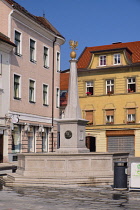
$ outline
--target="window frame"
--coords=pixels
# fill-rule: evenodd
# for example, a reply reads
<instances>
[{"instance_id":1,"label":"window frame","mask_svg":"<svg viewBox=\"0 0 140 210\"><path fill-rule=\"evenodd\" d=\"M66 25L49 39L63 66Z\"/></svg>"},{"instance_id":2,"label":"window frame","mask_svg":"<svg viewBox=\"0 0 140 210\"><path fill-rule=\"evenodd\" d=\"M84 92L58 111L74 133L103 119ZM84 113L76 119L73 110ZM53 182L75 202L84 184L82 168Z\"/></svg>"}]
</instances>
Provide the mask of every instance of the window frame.
<instances>
[{"instance_id":1,"label":"window frame","mask_svg":"<svg viewBox=\"0 0 140 210\"><path fill-rule=\"evenodd\" d=\"M94 110L85 110L84 116L85 114L85 119L89 121L88 123L87 121L87 125L93 125L94 123L94 115L93 117L94 113ZM91 112L89 113L91 113L92 121L88 120L87 117L87 113Z\"/></svg>"},{"instance_id":2,"label":"window frame","mask_svg":"<svg viewBox=\"0 0 140 210\"><path fill-rule=\"evenodd\" d=\"M94 81L90 80L91 81L87 81L85 82L86 90L86 95L94 95ZM89 85L86 83L90 83L90 85ZM92 87L92 91L91 89Z\"/></svg>"},{"instance_id":3,"label":"window frame","mask_svg":"<svg viewBox=\"0 0 140 210\"><path fill-rule=\"evenodd\" d=\"M36 101L36 81L32 79L29 79L29 102L31 103L35 103ZM30 93L31 87L30 83L31 81L34 82L34 87L32 88L33 92L33 100L31 100L31 96Z\"/></svg>"},{"instance_id":4,"label":"window frame","mask_svg":"<svg viewBox=\"0 0 140 210\"><path fill-rule=\"evenodd\" d=\"M45 106L49 106L49 85L47 84L43 84L43 88L42 86L43 90L43 104ZM44 90L45 85L47 87L47 91ZM45 96L45 100L44 100L44 96ZM46 101L46 103L44 103L44 101ZM45 95L44 95L44 94L45 94Z\"/></svg>"},{"instance_id":5,"label":"window frame","mask_svg":"<svg viewBox=\"0 0 140 210\"><path fill-rule=\"evenodd\" d=\"M42 152L44 153L48 153L49 147L48 143L49 141L49 128L48 127L44 127L44 132L42 132Z\"/></svg>"},{"instance_id":6,"label":"window frame","mask_svg":"<svg viewBox=\"0 0 140 210\"><path fill-rule=\"evenodd\" d=\"M114 124L114 113L114 109L108 109L106 110L105 111L105 124L107 125ZM107 114L107 112L112 112L113 114Z\"/></svg>"},{"instance_id":7,"label":"window frame","mask_svg":"<svg viewBox=\"0 0 140 210\"><path fill-rule=\"evenodd\" d=\"M106 79L105 83L106 83L106 94L114 94L114 83L114 79ZM109 83L108 85L107 83L108 81ZM113 80L113 83L110 82L112 82ZM109 90L108 91L108 89L109 89Z\"/></svg>"},{"instance_id":8,"label":"window frame","mask_svg":"<svg viewBox=\"0 0 140 210\"><path fill-rule=\"evenodd\" d=\"M3 55L1 51L0 54L0 75L2 75L2 71L3 63Z\"/></svg>"},{"instance_id":9,"label":"window frame","mask_svg":"<svg viewBox=\"0 0 140 210\"><path fill-rule=\"evenodd\" d=\"M43 49L43 64L44 68L48 69L49 67L49 48L46 46L44 46ZM45 53L45 49L47 49L47 54Z\"/></svg>"},{"instance_id":10,"label":"window frame","mask_svg":"<svg viewBox=\"0 0 140 210\"><path fill-rule=\"evenodd\" d=\"M14 85L13 84L14 88L14 91L13 98L17 100L21 100L21 75L14 73L13 81ZM16 84L18 87L18 96L16 96L15 91L15 86ZM17 76L19 80L18 83L17 81L15 85L15 77L16 76Z\"/></svg>"},{"instance_id":11,"label":"window frame","mask_svg":"<svg viewBox=\"0 0 140 210\"><path fill-rule=\"evenodd\" d=\"M58 50L56 53L56 66L57 72L60 72L60 52Z\"/></svg>"},{"instance_id":12,"label":"window frame","mask_svg":"<svg viewBox=\"0 0 140 210\"><path fill-rule=\"evenodd\" d=\"M35 40L32 38L30 38L29 41L30 55L30 62L35 63L36 63L36 40ZM31 41L35 42L34 43L34 47L31 47ZM33 50L31 53L31 48Z\"/></svg>"},{"instance_id":13,"label":"window frame","mask_svg":"<svg viewBox=\"0 0 140 210\"><path fill-rule=\"evenodd\" d=\"M105 55L100 55L99 58L99 66L106 66L107 64L107 56ZM102 64L102 62L104 63L106 64ZM104 59L101 58L105 57L104 58Z\"/></svg>"},{"instance_id":14,"label":"window frame","mask_svg":"<svg viewBox=\"0 0 140 210\"><path fill-rule=\"evenodd\" d=\"M113 65L120 65L121 63L121 54L119 53L115 53L113 56ZM115 62L115 58L116 60L118 62ZM116 58L114 57L117 56Z\"/></svg>"},{"instance_id":15,"label":"window frame","mask_svg":"<svg viewBox=\"0 0 140 210\"><path fill-rule=\"evenodd\" d=\"M14 42L17 47L15 47L15 52L14 53L15 53L15 55L19 56L20 57L22 56L22 33L16 29L14 30ZM16 39L16 33L18 33L20 35L20 39L18 40ZM19 45L17 45L17 42L19 43ZM17 48L19 46L19 49L17 50ZM18 41L16 42L16 41Z\"/></svg>"},{"instance_id":16,"label":"window frame","mask_svg":"<svg viewBox=\"0 0 140 210\"><path fill-rule=\"evenodd\" d=\"M129 123L136 123L136 108L129 108L127 109L127 123L129 124ZM129 112L131 112L130 114ZM130 111L131 110L131 111Z\"/></svg>"},{"instance_id":17,"label":"window frame","mask_svg":"<svg viewBox=\"0 0 140 210\"><path fill-rule=\"evenodd\" d=\"M56 108L60 108L60 88L57 87L56 90Z\"/></svg>"},{"instance_id":18,"label":"window frame","mask_svg":"<svg viewBox=\"0 0 140 210\"><path fill-rule=\"evenodd\" d=\"M127 93L135 93L136 91L136 81L136 77L128 77L127 80ZM131 80L134 79L135 81L133 82L134 81L129 82L130 78ZM134 87L133 88L133 86L134 86Z\"/></svg>"}]
</instances>

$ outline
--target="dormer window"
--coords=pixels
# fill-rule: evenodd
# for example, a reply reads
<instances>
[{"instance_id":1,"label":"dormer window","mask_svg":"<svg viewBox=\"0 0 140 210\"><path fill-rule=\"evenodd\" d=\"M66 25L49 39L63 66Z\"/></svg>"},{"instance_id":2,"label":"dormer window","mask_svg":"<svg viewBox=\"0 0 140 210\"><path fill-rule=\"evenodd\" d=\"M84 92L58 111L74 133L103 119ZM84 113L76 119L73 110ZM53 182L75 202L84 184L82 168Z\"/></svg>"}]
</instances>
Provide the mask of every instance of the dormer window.
<instances>
[{"instance_id":1,"label":"dormer window","mask_svg":"<svg viewBox=\"0 0 140 210\"><path fill-rule=\"evenodd\" d=\"M99 66L106 66L106 55L103 55L99 57Z\"/></svg>"},{"instance_id":2,"label":"dormer window","mask_svg":"<svg viewBox=\"0 0 140 210\"><path fill-rule=\"evenodd\" d=\"M119 65L121 63L120 54L114 54L114 59L113 57L114 61L113 64L115 65Z\"/></svg>"}]
</instances>

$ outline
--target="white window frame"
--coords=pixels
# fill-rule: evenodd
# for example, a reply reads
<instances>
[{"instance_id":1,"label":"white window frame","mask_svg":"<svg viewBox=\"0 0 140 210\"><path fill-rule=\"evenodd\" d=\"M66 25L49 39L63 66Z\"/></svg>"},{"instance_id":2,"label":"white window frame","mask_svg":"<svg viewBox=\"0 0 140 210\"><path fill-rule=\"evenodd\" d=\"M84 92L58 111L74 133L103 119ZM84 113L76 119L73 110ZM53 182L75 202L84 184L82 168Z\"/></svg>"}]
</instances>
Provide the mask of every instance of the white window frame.
<instances>
[{"instance_id":1,"label":"white window frame","mask_svg":"<svg viewBox=\"0 0 140 210\"><path fill-rule=\"evenodd\" d=\"M110 94L108 93L113 94L114 94L114 79L107 79L106 82L106 94ZM113 84L112 82L113 80ZM109 90L108 91L108 89L109 89Z\"/></svg>"},{"instance_id":2,"label":"white window frame","mask_svg":"<svg viewBox=\"0 0 140 210\"><path fill-rule=\"evenodd\" d=\"M56 53L56 66L57 72L60 72L60 52L58 50Z\"/></svg>"},{"instance_id":3,"label":"white window frame","mask_svg":"<svg viewBox=\"0 0 140 210\"><path fill-rule=\"evenodd\" d=\"M42 135L42 150L43 153L48 152L48 147L49 149L48 145L49 139L49 128L47 127L48 128L44 128L44 132L42 133L46 133L45 134L45 138L43 138L44 136Z\"/></svg>"},{"instance_id":4,"label":"white window frame","mask_svg":"<svg viewBox=\"0 0 140 210\"><path fill-rule=\"evenodd\" d=\"M15 125L13 130L12 131L12 146L13 147L14 144L15 148L14 149L12 147L12 152L13 153L20 153L21 151L21 126L19 125ZM15 138L17 135L17 139ZM16 129L17 127L17 131ZM15 144L16 143L18 144Z\"/></svg>"},{"instance_id":5,"label":"white window frame","mask_svg":"<svg viewBox=\"0 0 140 210\"><path fill-rule=\"evenodd\" d=\"M59 108L60 106L60 88L57 87L56 90L56 108Z\"/></svg>"},{"instance_id":6,"label":"white window frame","mask_svg":"<svg viewBox=\"0 0 140 210\"><path fill-rule=\"evenodd\" d=\"M13 88L14 86L13 92L14 90L13 97L14 99L19 100L21 99L21 75L14 73L13 80ZM19 83L18 90L18 97L16 97L15 90L15 76L19 77L19 82L18 85Z\"/></svg>"},{"instance_id":7,"label":"white window frame","mask_svg":"<svg viewBox=\"0 0 140 210\"><path fill-rule=\"evenodd\" d=\"M14 42L16 45L16 35L15 37L16 32L20 34L20 41L19 46L19 50L16 50L18 48L15 48L15 56L16 55L21 57L22 55L22 34L19 30L15 29L14 30Z\"/></svg>"},{"instance_id":8,"label":"white window frame","mask_svg":"<svg viewBox=\"0 0 140 210\"><path fill-rule=\"evenodd\" d=\"M106 123L114 123L114 115L106 115Z\"/></svg>"},{"instance_id":9,"label":"white window frame","mask_svg":"<svg viewBox=\"0 0 140 210\"><path fill-rule=\"evenodd\" d=\"M43 49L43 62L44 68L47 68L48 70L49 66L49 48L46 46L44 46ZM45 47L47 50L47 56L44 55L46 55L45 52Z\"/></svg>"},{"instance_id":10,"label":"white window frame","mask_svg":"<svg viewBox=\"0 0 140 210\"><path fill-rule=\"evenodd\" d=\"M3 56L1 52L0 53L0 75L2 75L2 64L3 66L2 62Z\"/></svg>"},{"instance_id":11,"label":"white window frame","mask_svg":"<svg viewBox=\"0 0 140 210\"><path fill-rule=\"evenodd\" d=\"M33 139L29 138L30 136L29 137L27 133L28 139L28 152L31 153L35 153L36 151L36 130L34 126L32 126L30 127L28 132L30 133L31 131L31 127L33 130Z\"/></svg>"},{"instance_id":12,"label":"white window frame","mask_svg":"<svg viewBox=\"0 0 140 210\"><path fill-rule=\"evenodd\" d=\"M35 103L36 101L36 81L32 79L29 79L29 102L31 103ZM30 81L33 81L34 83L34 89L33 96L33 100L30 100Z\"/></svg>"},{"instance_id":13,"label":"white window frame","mask_svg":"<svg viewBox=\"0 0 140 210\"><path fill-rule=\"evenodd\" d=\"M43 104L44 106L48 106L49 104L49 85L47 84L43 84L42 89L43 87L43 92L42 90L43 93L43 97L42 95L43 100ZM44 103L44 94L45 90L44 92L44 86L48 87L47 88L46 97L46 103Z\"/></svg>"},{"instance_id":14,"label":"white window frame","mask_svg":"<svg viewBox=\"0 0 140 210\"><path fill-rule=\"evenodd\" d=\"M135 123L136 119L136 114L127 114L127 122L133 122L134 121Z\"/></svg>"},{"instance_id":15,"label":"white window frame","mask_svg":"<svg viewBox=\"0 0 140 210\"><path fill-rule=\"evenodd\" d=\"M36 47L37 43L36 45L36 40L32 38L29 39L29 43L30 57L30 62L35 63L36 63ZM33 56L31 58L31 40L34 41L34 49Z\"/></svg>"},{"instance_id":16,"label":"white window frame","mask_svg":"<svg viewBox=\"0 0 140 210\"><path fill-rule=\"evenodd\" d=\"M107 56L105 55L100 55L99 58L99 66L106 66L107 60ZM105 60L105 64L101 64L101 62L103 59L103 63Z\"/></svg>"},{"instance_id":17,"label":"white window frame","mask_svg":"<svg viewBox=\"0 0 140 210\"><path fill-rule=\"evenodd\" d=\"M120 65L121 63L121 54L119 53L117 53L113 55L113 64L116 65Z\"/></svg>"},{"instance_id":18,"label":"white window frame","mask_svg":"<svg viewBox=\"0 0 140 210\"><path fill-rule=\"evenodd\" d=\"M94 95L94 85L93 81L86 81L86 95L90 95ZM92 91L89 90L92 88ZM90 94L90 93L91 93L92 94Z\"/></svg>"},{"instance_id":19,"label":"white window frame","mask_svg":"<svg viewBox=\"0 0 140 210\"><path fill-rule=\"evenodd\" d=\"M136 92L136 79L135 77L131 77L127 78L127 91L128 93L131 92ZM133 89L131 86L131 85L135 85L135 91ZM134 79L135 81L133 81ZM132 81L129 81L130 80Z\"/></svg>"}]
</instances>

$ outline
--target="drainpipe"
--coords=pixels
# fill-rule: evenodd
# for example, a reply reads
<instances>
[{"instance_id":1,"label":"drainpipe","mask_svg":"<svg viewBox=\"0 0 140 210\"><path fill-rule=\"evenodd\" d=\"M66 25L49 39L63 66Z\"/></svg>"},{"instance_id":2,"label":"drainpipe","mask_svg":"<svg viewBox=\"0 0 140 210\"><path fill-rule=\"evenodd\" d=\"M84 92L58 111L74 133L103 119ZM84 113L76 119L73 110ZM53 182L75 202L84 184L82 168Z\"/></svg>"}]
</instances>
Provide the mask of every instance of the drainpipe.
<instances>
[{"instance_id":1,"label":"drainpipe","mask_svg":"<svg viewBox=\"0 0 140 210\"><path fill-rule=\"evenodd\" d=\"M57 39L56 36L53 42L53 58L52 73L52 130L51 134L52 140L52 152L55 152L53 151L54 149L54 144L53 146L54 142L54 138L53 140L54 136L53 133L54 119L54 74L55 68L54 70L55 62L55 44Z\"/></svg>"}]
</instances>

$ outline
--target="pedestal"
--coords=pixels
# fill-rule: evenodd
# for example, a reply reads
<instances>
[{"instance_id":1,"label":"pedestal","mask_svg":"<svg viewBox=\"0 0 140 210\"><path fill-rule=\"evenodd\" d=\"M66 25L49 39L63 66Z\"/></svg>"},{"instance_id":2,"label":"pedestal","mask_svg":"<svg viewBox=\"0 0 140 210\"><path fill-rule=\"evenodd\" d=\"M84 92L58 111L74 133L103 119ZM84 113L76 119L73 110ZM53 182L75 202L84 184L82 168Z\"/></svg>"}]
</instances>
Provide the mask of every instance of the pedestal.
<instances>
[{"instance_id":1,"label":"pedestal","mask_svg":"<svg viewBox=\"0 0 140 210\"><path fill-rule=\"evenodd\" d=\"M60 125L60 149L57 150L58 153L82 153L89 152L89 149L86 148L85 141L85 126L87 122L87 120L81 119L60 119L62 120L58 120L58 121Z\"/></svg>"}]
</instances>

